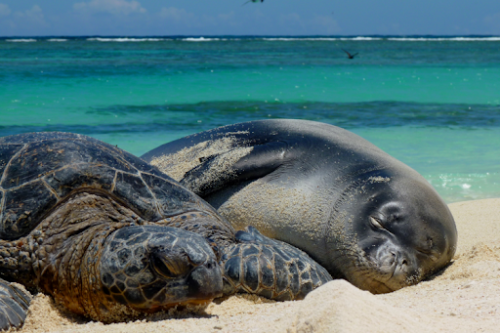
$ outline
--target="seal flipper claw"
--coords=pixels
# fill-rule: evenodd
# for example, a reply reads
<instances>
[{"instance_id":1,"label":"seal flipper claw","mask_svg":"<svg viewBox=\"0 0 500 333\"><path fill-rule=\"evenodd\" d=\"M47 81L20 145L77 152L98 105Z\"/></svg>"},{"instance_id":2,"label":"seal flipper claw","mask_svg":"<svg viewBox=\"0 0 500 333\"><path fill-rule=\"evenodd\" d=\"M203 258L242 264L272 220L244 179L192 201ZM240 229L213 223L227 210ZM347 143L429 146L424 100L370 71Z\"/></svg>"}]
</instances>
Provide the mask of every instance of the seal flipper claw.
<instances>
[{"instance_id":1,"label":"seal flipper claw","mask_svg":"<svg viewBox=\"0 0 500 333\"><path fill-rule=\"evenodd\" d=\"M31 295L20 288L0 278L0 330L6 330L13 327L19 328L23 325L26 317L29 305L31 301Z\"/></svg>"}]
</instances>

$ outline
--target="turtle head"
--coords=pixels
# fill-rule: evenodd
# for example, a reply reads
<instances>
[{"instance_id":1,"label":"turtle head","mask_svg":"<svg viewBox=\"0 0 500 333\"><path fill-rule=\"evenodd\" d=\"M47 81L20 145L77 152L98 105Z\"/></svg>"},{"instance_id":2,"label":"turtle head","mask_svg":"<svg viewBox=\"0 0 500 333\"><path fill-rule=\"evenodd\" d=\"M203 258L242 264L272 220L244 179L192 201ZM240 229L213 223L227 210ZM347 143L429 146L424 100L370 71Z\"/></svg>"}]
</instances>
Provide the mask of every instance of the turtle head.
<instances>
[{"instance_id":1,"label":"turtle head","mask_svg":"<svg viewBox=\"0 0 500 333\"><path fill-rule=\"evenodd\" d=\"M106 312L113 312L117 308L113 305L117 303L124 305L128 308L142 312L149 312L178 305L206 303L216 297L221 296L222 288L222 273L215 254L213 250L204 238L197 234L179 229L161 226L131 226L122 228L110 234L105 243L98 268L98 274L102 296L101 316L106 316Z\"/></svg>"}]
</instances>

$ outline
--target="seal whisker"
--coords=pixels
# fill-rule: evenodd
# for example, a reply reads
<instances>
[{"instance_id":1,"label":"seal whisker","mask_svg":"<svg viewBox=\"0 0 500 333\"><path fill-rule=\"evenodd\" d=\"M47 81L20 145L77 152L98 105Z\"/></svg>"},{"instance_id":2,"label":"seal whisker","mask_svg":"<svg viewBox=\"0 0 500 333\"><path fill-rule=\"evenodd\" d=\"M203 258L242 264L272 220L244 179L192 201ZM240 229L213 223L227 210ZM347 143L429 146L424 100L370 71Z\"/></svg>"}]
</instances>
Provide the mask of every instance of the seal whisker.
<instances>
[{"instance_id":1,"label":"seal whisker","mask_svg":"<svg viewBox=\"0 0 500 333\"><path fill-rule=\"evenodd\" d=\"M154 157L167 156L177 161L174 167L160 169L166 173L196 168L196 177L183 177L182 184L198 192L238 229L251 225L270 236L287 242L304 250L334 275L345 274L348 280L360 288L381 290L385 288L362 277L365 271L375 280L383 281L388 291L398 289L425 277L431 271L445 266L453 257L457 240L457 233L453 218L446 205L425 178L409 167L355 134L332 125L304 120L276 119L249 122L225 126L183 138L163 145L143 155L144 160L154 162ZM247 153L225 159L223 165L198 162L194 159L185 160L185 153L196 148L201 156L221 155L243 149ZM436 250L433 257L421 255L414 249L426 249L431 247ZM411 274L421 268L423 273L416 277ZM239 133L237 140L232 139L232 133ZM232 142L221 145L221 138ZM200 190L199 181L204 182L204 188ZM377 252L381 246L385 248Z\"/></svg>"}]
</instances>

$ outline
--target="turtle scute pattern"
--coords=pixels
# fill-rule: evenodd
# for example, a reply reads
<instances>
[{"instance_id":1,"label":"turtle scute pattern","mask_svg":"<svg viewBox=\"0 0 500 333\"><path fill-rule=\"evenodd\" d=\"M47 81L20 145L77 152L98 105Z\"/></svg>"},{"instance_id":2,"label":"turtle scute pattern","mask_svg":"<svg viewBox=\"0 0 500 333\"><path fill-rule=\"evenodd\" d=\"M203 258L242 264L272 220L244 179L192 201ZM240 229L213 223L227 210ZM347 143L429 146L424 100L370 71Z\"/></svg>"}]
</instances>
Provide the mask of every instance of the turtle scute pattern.
<instances>
[{"instance_id":1,"label":"turtle scute pattern","mask_svg":"<svg viewBox=\"0 0 500 333\"><path fill-rule=\"evenodd\" d=\"M101 263L100 275L102 283L102 298L100 303L112 309L113 303L130 304L136 310L151 312L162 308L164 304L180 304L191 299L212 299L216 296L220 296L221 284L220 270L217 272L217 259L214 255L212 250L200 235L164 226L135 226L121 229L112 235L107 246L101 255L104 259ZM191 272L183 282L176 279L177 273ZM214 287L202 288L202 283L211 283ZM183 284L183 288L177 288L178 284ZM150 265L155 266L154 270L150 270ZM148 244L147 249L142 245ZM148 255L150 260L145 260Z\"/></svg>"},{"instance_id":2,"label":"turtle scute pattern","mask_svg":"<svg viewBox=\"0 0 500 333\"><path fill-rule=\"evenodd\" d=\"M271 299L281 301L302 299L312 290L332 280L331 276L326 269L319 265L304 252L286 243L264 236L253 227L249 226L243 231L238 231L236 235L239 244L227 247L221 261L224 273L224 294L239 292L256 294Z\"/></svg>"},{"instance_id":3,"label":"turtle scute pattern","mask_svg":"<svg viewBox=\"0 0 500 333\"><path fill-rule=\"evenodd\" d=\"M223 274L224 285L223 294L228 295L236 293L249 293L259 295L274 300L282 301L303 299L309 292L333 279L325 268L321 266L301 250L286 243L263 236L258 230L251 226L235 233L234 239L228 240L220 230L220 226L214 224L201 213L189 212L170 219L167 225L197 232L204 235L207 240L212 243L212 247L220 259L219 261Z\"/></svg>"},{"instance_id":4,"label":"turtle scute pattern","mask_svg":"<svg viewBox=\"0 0 500 333\"><path fill-rule=\"evenodd\" d=\"M15 239L24 236L34 228L46 212L65 199L70 192L75 192L80 188L106 192L113 195L149 221L156 221L182 212L191 205L206 206L197 196L177 185L177 183L142 160L122 150L94 139L76 134L62 133L39 133L39 136L29 135L35 140L24 143L27 138L8 137L0 141L2 148L0 171L3 175L0 184L0 190L2 198L2 210L0 235L1 239Z\"/></svg>"},{"instance_id":5,"label":"turtle scute pattern","mask_svg":"<svg viewBox=\"0 0 500 333\"><path fill-rule=\"evenodd\" d=\"M237 292L249 292L280 300L299 299L312 289L331 279L324 269L302 252L286 244L266 238L253 229L238 233L205 201L144 161L118 148L82 135L67 133L35 133L0 138L0 288L0 329L20 326L25 318L29 296L19 292L7 280L20 283L30 290L39 290L53 296L55 301L71 311L99 321L112 322L134 319L144 313L184 304L205 302L216 297Z\"/></svg>"},{"instance_id":6,"label":"turtle scute pattern","mask_svg":"<svg viewBox=\"0 0 500 333\"><path fill-rule=\"evenodd\" d=\"M29 298L12 297L18 292L6 281L19 282L30 290L40 290L53 296L57 302L74 312L96 320L107 322L131 319L143 313L177 305L209 300L222 294L222 277L216 256L209 243L199 234L165 226L165 221L188 211L201 212L229 236L235 233L212 208L197 196L140 159L120 149L85 136L66 133L36 133L0 138L0 278L4 293L0 292L0 328L18 327L23 322ZM122 246L121 252L110 251ZM13 313L19 313L17 322Z\"/></svg>"}]
</instances>

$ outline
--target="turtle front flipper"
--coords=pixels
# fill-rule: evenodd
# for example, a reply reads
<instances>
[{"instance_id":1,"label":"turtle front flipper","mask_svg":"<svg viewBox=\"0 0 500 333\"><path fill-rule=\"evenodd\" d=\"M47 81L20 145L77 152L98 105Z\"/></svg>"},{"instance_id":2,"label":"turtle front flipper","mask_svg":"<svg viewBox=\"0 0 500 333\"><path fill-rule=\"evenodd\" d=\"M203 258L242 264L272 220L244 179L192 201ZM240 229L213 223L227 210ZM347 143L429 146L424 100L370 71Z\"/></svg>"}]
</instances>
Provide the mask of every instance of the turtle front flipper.
<instances>
[{"instance_id":1,"label":"turtle front flipper","mask_svg":"<svg viewBox=\"0 0 500 333\"><path fill-rule=\"evenodd\" d=\"M31 295L23 289L19 288L15 285L0 278L0 330L7 330L13 327L21 327L24 323L31 300Z\"/></svg>"},{"instance_id":2,"label":"turtle front flipper","mask_svg":"<svg viewBox=\"0 0 500 333\"><path fill-rule=\"evenodd\" d=\"M238 231L236 235L237 243L222 249L223 253L221 261L224 275L224 294L228 295L240 292L260 295L270 299L282 301L303 299L309 292L331 280L331 275L321 266L312 259L304 252L286 243L265 237L253 227L247 227L245 231Z\"/></svg>"}]
</instances>

